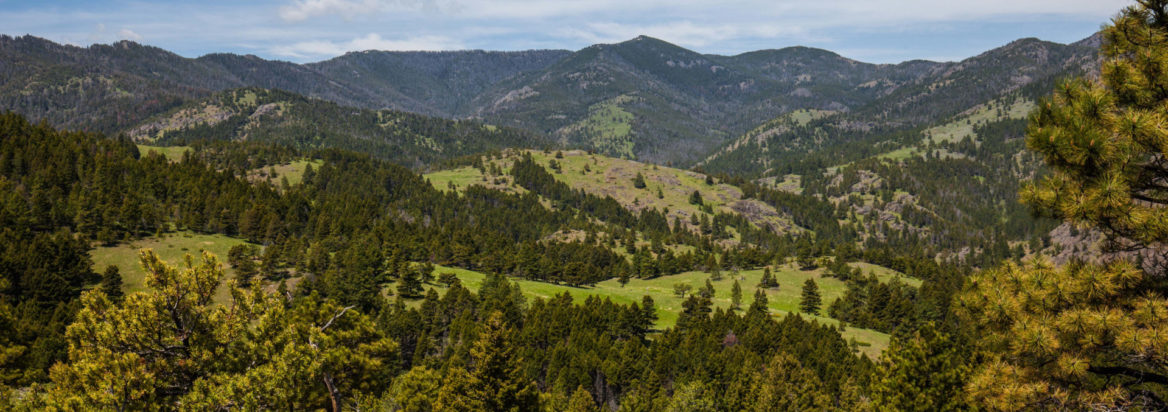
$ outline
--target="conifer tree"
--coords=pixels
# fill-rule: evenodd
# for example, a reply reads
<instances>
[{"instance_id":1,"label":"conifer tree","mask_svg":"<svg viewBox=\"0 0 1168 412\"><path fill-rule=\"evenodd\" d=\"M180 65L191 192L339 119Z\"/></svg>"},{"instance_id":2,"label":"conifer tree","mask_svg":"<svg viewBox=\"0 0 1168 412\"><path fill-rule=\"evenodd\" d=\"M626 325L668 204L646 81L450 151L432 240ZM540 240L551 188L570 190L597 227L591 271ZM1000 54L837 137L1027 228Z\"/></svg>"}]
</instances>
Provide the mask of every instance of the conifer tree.
<instances>
[{"instance_id":1,"label":"conifer tree","mask_svg":"<svg viewBox=\"0 0 1168 412\"><path fill-rule=\"evenodd\" d=\"M1011 262L975 276L959 300L962 317L973 326L986 362L977 368L967 389L973 401L991 409L1045 408L1058 409L1168 409L1168 327L1168 286L1164 285L1164 267L1141 266L1117 257L1098 265L1072 262L1058 269L1043 257L1021 264ZM1165 257L1168 238L1168 163L1168 72L1161 68L1168 66L1168 0L1140 0L1124 10L1103 31L1102 74L1099 79L1076 79L1059 85L1051 98L1040 102L1030 116L1026 146L1041 155L1053 172L1022 189L1021 198L1038 212L1076 224L1100 229L1107 235L1109 250L1145 250L1150 256Z\"/></svg>"},{"instance_id":2,"label":"conifer tree","mask_svg":"<svg viewBox=\"0 0 1168 412\"><path fill-rule=\"evenodd\" d=\"M950 336L937 330L932 323L927 323L911 335L894 337L884 354L876 375L872 390L873 404L878 410L899 411L952 411L968 409L963 392L970 368Z\"/></svg>"},{"instance_id":3,"label":"conifer tree","mask_svg":"<svg viewBox=\"0 0 1168 412\"><path fill-rule=\"evenodd\" d=\"M742 294L742 290L740 285L737 279L735 279L731 291L731 298L732 308L736 310L741 307Z\"/></svg>"},{"instance_id":4,"label":"conifer tree","mask_svg":"<svg viewBox=\"0 0 1168 412\"><path fill-rule=\"evenodd\" d=\"M421 295L423 288L418 272L414 270L405 270L397 281L397 285L396 289L399 296L412 299L421 297Z\"/></svg>"},{"instance_id":5,"label":"conifer tree","mask_svg":"<svg viewBox=\"0 0 1168 412\"><path fill-rule=\"evenodd\" d=\"M491 312L486 320L484 328L470 350L470 365L471 370L449 376L440 391L436 406L438 410L528 411L540 409L538 392L532 384L524 379L516 352L518 348L513 341L513 332L504 322L502 312Z\"/></svg>"},{"instance_id":6,"label":"conifer tree","mask_svg":"<svg viewBox=\"0 0 1168 412\"><path fill-rule=\"evenodd\" d=\"M691 204L700 206L704 204L704 202L701 193L696 190L691 193L689 199L689 203Z\"/></svg>"},{"instance_id":7,"label":"conifer tree","mask_svg":"<svg viewBox=\"0 0 1168 412\"><path fill-rule=\"evenodd\" d=\"M567 406L564 410L567 412L593 412L598 410L598 409L592 396L583 386L578 386L574 392L572 393Z\"/></svg>"},{"instance_id":8,"label":"conifer tree","mask_svg":"<svg viewBox=\"0 0 1168 412\"><path fill-rule=\"evenodd\" d=\"M716 292L714 287L709 279L707 279L703 287L699 291L700 296L706 299L710 299L714 298Z\"/></svg>"},{"instance_id":9,"label":"conifer tree","mask_svg":"<svg viewBox=\"0 0 1168 412\"><path fill-rule=\"evenodd\" d=\"M643 175L639 171L632 180L633 184L636 189L643 189L647 186Z\"/></svg>"},{"instance_id":10,"label":"conifer tree","mask_svg":"<svg viewBox=\"0 0 1168 412\"><path fill-rule=\"evenodd\" d=\"M646 331L654 326L654 324L658 319L655 303L651 296L645 295L642 299L642 303L640 307L642 321Z\"/></svg>"},{"instance_id":11,"label":"conifer tree","mask_svg":"<svg viewBox=\"0 0 1168 412\"><path fill-rule=\"evenodd\" d=\"M753 411L782 411L827 410L832 401L825 393L817 389L822 387L822 383L810 369L804 367L799 361L789 354L780 353L775 355L762 371L757 374L754 380L756 385Z\"/></svg>"},{"instance_id":12,"label":"conifer tree","mask_svg":"<svg viewBox=\"0 0 1168 412\"><path fill-rule=\"evenodd\" d=\"M253 247L242 244L231 247L228 252L228 261L235 273L235 277L241 286L246 287L250 287L255 277L258 273L258 269L253 259L254 255Z\"/></svg>"},{"instance_id":13,"label":"conifer tree","mask_svg":"<svg viewBox=\"0 0 1168 412\"><path fill-rule=\"evenodd\" d=\"M818 286L814 280L809 278L804 284L802 289L800 305L800 310L805 313L816 315L818 314L821 306L821 298Z\"/></svg>"},{"instance_id":14,"label":"conifer tree","mask_svg":"<svg viewBox=\"0 0 1168 412\"><path fill-rule=\"evenodd\" d=\"M275 409L288 410L329 408L336 410L358 390L387 383L392 357L398 351L395 343L376 334L370 319L355 311L313 298L291 305L282 297L234 288L230 290L233 301L229 306L211 301L224 273L215 256L205 252L198 264L188 254L182 271L169 266L148 249L140 254L149 291L128 295L123 304L112 303L104 293L85 293L75 322L68 329L69 361L51 369L52 385L34 388L24 400L29 409L132 410L178 409L207 410L234 409L256 410Z\"/></svg>"},{"instance_id":15,"label":"conifer tree","mask_svg":"<svg viewBox=\"0 0 1168 412\"><path fill-rule=\"evenodd\" d=\"M123 281L118 267L114 265L108 265L102 275L101 286L101 291L105 293L110 299L111 301L120 302L124 296L123 287Z\"/></svg>"},{"instance_id":16,"label":"conifer tree","mask_svg":"<svg viewBox=\"0 0 1168 412\"><path fill-rule=\"evenodd\" d=\"M1122 246L1154 245L1168 242L1168 191L1161 181L1168 175L1168 126L1163 120L1168 114L1168 72L1152 69L1168 63L1168 0L1138 0L1137 4L1124 10L1104 32L1102 81L1079 79L1060 84L1052 97L1040 103L1031 115L1027 141L1028 147L1040 154L1055 172L1024 188L1022 199L1044 213L1079 224L1095 226L1107 232Z\"/></svg>"},{"instance_id":17,"label":"conifer tree","mask_svg":"<svg viewBox=\"0 0 1168 412\"><path fill-rule=\"evenodd\" d=\"M762 288L756 290L753 300L747 312L750 315L759 315L766 316L769 312L769 307L768 309L769 302L766 294Z\"/></svg>"}]
</instances>

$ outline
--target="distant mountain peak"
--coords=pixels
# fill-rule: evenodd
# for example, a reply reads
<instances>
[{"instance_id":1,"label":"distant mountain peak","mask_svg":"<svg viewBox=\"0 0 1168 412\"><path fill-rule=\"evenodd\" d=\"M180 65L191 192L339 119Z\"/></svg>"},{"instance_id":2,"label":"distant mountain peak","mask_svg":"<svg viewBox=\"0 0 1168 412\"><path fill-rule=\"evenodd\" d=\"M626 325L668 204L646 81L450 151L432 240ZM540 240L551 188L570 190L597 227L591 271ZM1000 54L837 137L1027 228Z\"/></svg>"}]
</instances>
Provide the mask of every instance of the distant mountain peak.
<instances>
[{"instance_id":1,"label":"distant mountain peak","mask_svg":"<svg viewBox=\"0 0 1168 412\"><path fill-rule=\"evenodd\" d=\"M1099 48L1102 46L1103 40L1102 32L1097 32L1088 37L1070 44L1070 45L1075 46L1082 47Z\"/></svg>"}]
</instances>

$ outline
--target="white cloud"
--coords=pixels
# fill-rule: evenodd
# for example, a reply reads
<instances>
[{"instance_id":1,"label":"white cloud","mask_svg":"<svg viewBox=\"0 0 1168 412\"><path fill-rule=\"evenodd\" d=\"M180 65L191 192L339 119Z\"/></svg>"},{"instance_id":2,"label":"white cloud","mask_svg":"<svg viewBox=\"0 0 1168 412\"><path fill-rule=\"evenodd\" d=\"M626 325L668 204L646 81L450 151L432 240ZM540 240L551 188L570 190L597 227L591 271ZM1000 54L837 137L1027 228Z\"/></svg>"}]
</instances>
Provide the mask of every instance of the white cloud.
<instances>
[{"instance_id":1,"label":"white cloud","mask_svg":"<svg viewBox=\"0 0 1168 412\"><path fill-rule=\"evenodd\" d=\"M376 50L449 50L464 49L465 47L461 42L442 36L419 36L400 39L385 39L375 33L371 33L364 36L341 42L325 41L308 41L273 47L270 51L276 55L299 59L319 57L330 57L353 51Z\"/></svg>"},{"instance_id":2,"label":"white cloud","mask_svg":"<svg viewBox=\"0 0 1168 412\"><path fill-rule=\"evenodd\" d=\"M376 0L296 0L291 4L280 8L278 12L279 16L286 21L294 22L306 20L311 17L334 14L350 17L373 12L382 8L384 2Z\"/></svg>"},{"instance_id":3,"label":"white cloud","mask_svg":"<svg viewBox=\"0 0 1168 412\"><path fill-rule=\"evenodd\" d=\"M563 0L557 1L535 0L291 0L290 4L279 9L279 16L287 21L302 21L316 16L339 15L348 18L370 13L389 11L425 10L436 11L460 18L481 20L504 19L529 20L563 17L578 17L585 20L590 14L648 18L683 15L712 20L730 16L779 18L786 22L811 17L822 23L885 24L908 21L913 22L956 19L971 19L1013 14L1110 15L1133 2L1128 0L984 0L973 2L922 0L816 0L726 0L715 2L704 0Z\"/></svg>"},{"instance_id":4,"label":"white cloud","mask_svg":"<svg viewBox=\"0 0 1168 412\"><path fill-rule=\"evenodd\" d=\"M723 41L746 37L761 37L765 38L786 37L807 37L805 30L801 26L779 25L710 24L704 25L688 21L678 21L662 24L642 25L613 23L609 22L588 24L585 29L565 29L558 32L561 36L577 39L589 43L609 43L627 40L639 35L647 35L688 47L701 47Z\"/></svg>"},{"instance_id":5,"label":"white cloud","mask_svg":"<svg viewBox=\"0 0 1168 412\"><path fill-rule=\"evenodd\" d=\"M117 33L117 37L121 40L129 40L137 42L140 42L144 39L141 35L127 28L123 28Z\"/></svg>"}]
</instances>

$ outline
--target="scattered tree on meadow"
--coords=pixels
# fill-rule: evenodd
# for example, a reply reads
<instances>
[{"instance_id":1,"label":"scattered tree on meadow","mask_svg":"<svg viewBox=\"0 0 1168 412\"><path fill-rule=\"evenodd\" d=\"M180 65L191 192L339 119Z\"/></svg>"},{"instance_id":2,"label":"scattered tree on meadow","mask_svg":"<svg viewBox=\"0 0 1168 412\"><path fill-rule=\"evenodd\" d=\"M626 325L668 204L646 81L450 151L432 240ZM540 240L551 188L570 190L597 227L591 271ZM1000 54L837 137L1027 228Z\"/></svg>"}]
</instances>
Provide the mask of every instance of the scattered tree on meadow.
<instances>
[{"instance_id":1,"label":"scattered tree on meadow","mask_svg":"<svg viewBox=\"0 0 1168 412\"><path fill-rule=\"evenodd\" d=\"M704 202L701 193L696 190L691 193L689 199L689 203L694 205L698 205L700 206L704 204Z\"/></svg>"},{"instance_id":2,"label":"scattered tree on meadow","mask_svg":"<svg viewBox=\"0 0 1168 412\"><path fill-rule=\"evenodd\" d=\"M123 281L118 267L114 265L108 265L102 275L100 290L104 293L114 302L120 302L124 296L123 287Z\"/></svg>"},{"instance_id":3,"label":"scattered tree on meadow","mask_svg":"<svg viewBox=\"0 0 1168 412\"><path fill-rule=\"evenodd\" d=\"M763 274L758 285L759 288L769 289L770 288L777 288L779 285L769 266L768 267L764 267Z\"/></svg>"},{"instance_id":4,"label":"scattered tree on meadow","mask_svg":"<svg viewBox=\"0 0 1168 412\"><path fill-rule=\"evenodd\" d=\"M804 283L801 294L800 309L802 312L815 315L818 315L821 305L821 298L818 286L814 280L809 278Z\"/></svg>"},{"instance_id":5,"label":"scattered tree on meadow","mask_svg":"<svg viewBox=\"0 0 1168 412\"><path fill-rule=\"evenodd\" d=\"M230 248L228 252L228 262L232 267L235 273L235 277L241 286L245 287L250 287L255 278L258 274L258 268L254 260L255 254L255 247L241 243Z\"/></svg>"},{"instance_id":6,"label":"scattered tree on meadow","mask_svg":"<svg viewBox=\"0 0 1168 412\"><path fill-rule=\"evenodd\" d=\"M735 279L732 286L731 293L731 300L732 308L736 310L740 309L741 305L742 295L742 290L740 285L737 279Z\"/></svg>"},{"instance_id":7,"label":"scattered tree on meadow","mask_svg":"<svg viewBox=\"0 0 1168 412\"><path fill-rule=\"evenodd\" d=\"M636 189L643 189L647 187L644 177L639 171L632 180L633 184Z\"/></svg>"}]
</instances>

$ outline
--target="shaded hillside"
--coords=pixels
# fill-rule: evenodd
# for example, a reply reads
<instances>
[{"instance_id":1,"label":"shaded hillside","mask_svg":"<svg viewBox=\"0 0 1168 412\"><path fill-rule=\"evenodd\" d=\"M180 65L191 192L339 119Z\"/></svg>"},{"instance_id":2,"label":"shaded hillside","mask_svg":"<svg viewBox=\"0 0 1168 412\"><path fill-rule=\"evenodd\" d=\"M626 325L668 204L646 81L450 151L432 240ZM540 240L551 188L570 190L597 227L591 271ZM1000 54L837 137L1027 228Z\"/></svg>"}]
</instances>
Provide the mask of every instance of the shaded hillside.
<instances>
[{"instance_id":1,"label":"shaded hillside","mask_svg":"<svg viewBox=\"0 0 1168 412\"><path fill-rule=\"evenodd\" d=\"M734 56L703 55L645 35L622 43L594 45L575 52L548 50L516 52L354 52L323 62L302 65L229 54L213 54L190 60L159 49L129 42L80 48L27 37L0 39L0 52L9 64L0 67L0 106L56 125L114 132L136 125L146 117L224 89L251 86L288 91L365 109L389 108L445 117L480 117L491 123L528 129L565 145L588 147L612 156L689 166L708 156L714 149L780 115L800 110L822 110L844 113L819 125L831 139L784 136L775 141L792 146L791 157L841 144L873 145L889 134L932 123L1009 92L1052 81L1058 77L1093 70L1097 43L1088 39L1068 46L1025 38L958 63L912 61L894 65L877 65L853 61L828 51L802 47L757 51ZM769 162L786 161L767 153L759 159L733 161L741 171L760 172Z\"/></svg>"},{"instance_id":2,"label":"shaded hillside","mask_svg":"<svg viewBox=\"0 0 1168 412\"><path fill-rule=\"evenodd\" d=\"M525 131L502 127L496 127L469 120L456 121L391 110L366 110L347 107L323 100L307 98L294 93L254 88L244 88L217 93L207 98L192 102L148 120L141 125L128 131L128 135L136 141L168 145L184 144L201 140L228 140L273 143L303 149L337 148L362 152L403 165L417 167L437 161L501 148L540 146L543 140Z\"/></svg>"},{"instance_id":3,"label":"shaded hillside","mask_svg":"<svg viewBox=\"0 0 1168 412\"><path fill-rule=\"evenodd\" d=\"M123 41L108 45L97 44L87 47L63 45L32 36L14 37L0 36L0 109L14 111L35 119L44 119L57 126L113 133L137 124L145 118L220 90L250 86L285 90L346 105L372 109L395 108L424 114L454 116L453 107L493 81L548 64L567 52L560 51L537 51L513 53L459 52L384 52L351 54L314 65L304 65L231 54L213 54L191 59L154 47ZM394 64L368 67L373 78L361 77L355 67L369 64L370 54Z\"/></svg>"},{"instance_id":4,"label":"shaded hillside","mask_svg":"<svg viewBox=\"0 0 1168 412\"><path fill-rule=\"evenodd\" d=\"M467 106L471 99L493 84L521 73L541 70L571 53L563 50L538 50L515 52L493 52L473 50L457 52L405 52L369 51L348 53L339 57L306 66L354 89L377 96L376 100L359 106L379 108L390 108L446 117L462 117L470 113L471 108Z\"/></svg>"}]
</instances>

